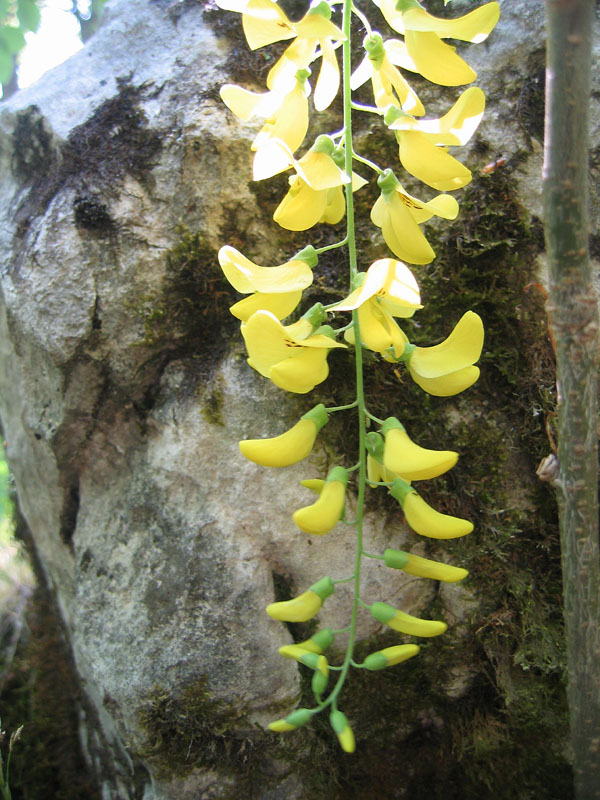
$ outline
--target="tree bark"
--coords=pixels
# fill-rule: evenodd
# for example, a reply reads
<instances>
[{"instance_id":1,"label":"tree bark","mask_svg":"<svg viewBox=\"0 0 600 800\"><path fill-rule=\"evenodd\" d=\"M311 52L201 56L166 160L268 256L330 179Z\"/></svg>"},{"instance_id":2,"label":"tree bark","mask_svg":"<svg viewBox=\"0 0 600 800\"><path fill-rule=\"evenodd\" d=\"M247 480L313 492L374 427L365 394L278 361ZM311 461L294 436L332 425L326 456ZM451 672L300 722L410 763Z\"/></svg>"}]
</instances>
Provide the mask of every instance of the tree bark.
<instances>
[{"instance_id":1,"label":"tree bark","mask_svg":"<svg viewBox=\"0 0 600 800\"><path fill-rule=\"evenodd\" d=\"M597 387L598 307L591 272L588 247L588 114L590 95L591 50L594 0L546 0L547 31L546 114L544 177L546 244L550 275L548 310L556 350L559 423L558 474L564 601L568 664L568 693L577 800L600 798L600 573L598 541Z\"/></svg>"}]
</instances>

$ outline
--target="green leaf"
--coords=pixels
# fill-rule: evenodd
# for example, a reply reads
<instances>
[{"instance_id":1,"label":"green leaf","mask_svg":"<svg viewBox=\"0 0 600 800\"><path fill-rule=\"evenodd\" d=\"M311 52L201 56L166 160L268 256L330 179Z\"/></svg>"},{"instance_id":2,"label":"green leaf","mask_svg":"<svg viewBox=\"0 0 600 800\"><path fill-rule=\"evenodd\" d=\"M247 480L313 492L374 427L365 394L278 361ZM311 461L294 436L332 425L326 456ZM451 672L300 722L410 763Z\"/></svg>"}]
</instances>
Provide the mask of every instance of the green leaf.
<instances>
[{"instance_id":1,"label":"green leaf","mask_svg":"<svg viewBox=\"0 0 600 800\"><path fill-rule=\"evenodd\" d=\"M9 52L5 48L0 46L0 84L8 84L12 77L14 69L14 64L13 59Z\"/></svg>"},{"instance_id":2,"label":"green leaf","mask_svg":"<svg viewBox=\"0 0 600 800\"><path fill-rule=\"evenodd\" d=\"M25 47L26 41L21 29L8 25L0 26L0 41L6 51L10 54L15 54L21 51Z\"/></svg>"},{"instance_id":3,"label":"green leaf","mask_svg":"<svg viewBox=\"0 0 600 800\"><path fill-rule=\"evenodd\" d=\"M41 15L40 10L35 0L18 0L17 17L22 30L36 32L39 26Z\"/></svg>"}]
</instances>

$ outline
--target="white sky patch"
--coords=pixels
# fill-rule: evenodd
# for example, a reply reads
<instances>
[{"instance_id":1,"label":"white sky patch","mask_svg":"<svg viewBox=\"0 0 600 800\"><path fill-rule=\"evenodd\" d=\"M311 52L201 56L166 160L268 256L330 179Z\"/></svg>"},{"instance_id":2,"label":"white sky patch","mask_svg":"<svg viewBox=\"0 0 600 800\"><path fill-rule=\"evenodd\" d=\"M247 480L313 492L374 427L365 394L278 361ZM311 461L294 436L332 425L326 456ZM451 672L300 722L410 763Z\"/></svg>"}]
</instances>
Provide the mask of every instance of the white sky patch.
<instances>
[{"instance_id":1,"label":"white sky patch","mask_svg":"<svg viewBox=\"0 0 600 800\"><path fill-rule=\"evenodd\" d=\"M41 11L41 22L37 33L26 33L27 44L20 57L20 62L18 70L18 82L20 88L25 88L39 79L45 72L61 63L83 47L79 35L79 26L73 14L68 11L72 5L71 0L47 0Z\"/></svg>"}]
</instances>

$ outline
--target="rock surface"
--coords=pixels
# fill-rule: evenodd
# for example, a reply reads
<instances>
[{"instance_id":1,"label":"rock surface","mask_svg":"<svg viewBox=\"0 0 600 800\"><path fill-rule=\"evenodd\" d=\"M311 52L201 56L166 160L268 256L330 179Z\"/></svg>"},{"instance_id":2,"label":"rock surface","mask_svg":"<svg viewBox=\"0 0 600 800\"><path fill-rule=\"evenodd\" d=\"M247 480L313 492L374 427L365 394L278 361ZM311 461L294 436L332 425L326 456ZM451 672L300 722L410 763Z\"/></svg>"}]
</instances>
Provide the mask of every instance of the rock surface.
<instances>
[{"instance_id":1,"label":"rock surface","mask_svg":"<svg viewBox=\"0 0 600 800\"><path fill-rule=\"evenodd\" d=\"M307 462L283 471L261 469L239 457L238 439L280 433L322 397L288 398L246 366L241 340L226 310L233 297L221 280L214 253L227 242L268 263L281 263L295 250L284 237L273 236L272 207L251 187L248 149L255 127L238 125L218 100L217 88L229 79L238 51L217 25L223 14L195 3L112 0L101 28L84 50L3 105L0 115L0 250L2 265L0 305L0 414L22 510L32 532L46 578L59 604L82 689L82 740L106 798L304 798L309 794L293 764L257 747L252 758L262 777L247 795L218 726L227 724L240 756L245 742L256 744L256 728L294 707L301 689L297 664L279 657L277 647L293 638L285 627L268 619L262 609L280 591L301 592L324 574L340 577L350 572L343 525L321 541L301 534L291 522L291 511L308 501L299 481L334 463L335 448L321 443ZM515 174L523 206L539 217L543 101L543 10L540 4L504 2L502 20L488 44L473 49L471 60L488 95L488 114L482 130L493 158L519 159ZM473 594L459 587L438 595L433 585L386 573L376 562L365 573L365 599L387 601L416 613L438 602L438 612L467 625ZM156 722L161 698L189 698L191 686L206 700L205 724L188 737L189 752L173 754L152 734L171 735ZM367 550L412 544L398 517L371 512L367 523ZM349 595L342 587L327 603L324 624L345 627ZM470 669L447 675L446 698L461 697L473 680ZM364 619L358 632L363 639L380 629ZM595 97L593 135L597 142L599 119ZM471 152L471 166L483 166L475 150Z\"/></svg>"}]
</instances>

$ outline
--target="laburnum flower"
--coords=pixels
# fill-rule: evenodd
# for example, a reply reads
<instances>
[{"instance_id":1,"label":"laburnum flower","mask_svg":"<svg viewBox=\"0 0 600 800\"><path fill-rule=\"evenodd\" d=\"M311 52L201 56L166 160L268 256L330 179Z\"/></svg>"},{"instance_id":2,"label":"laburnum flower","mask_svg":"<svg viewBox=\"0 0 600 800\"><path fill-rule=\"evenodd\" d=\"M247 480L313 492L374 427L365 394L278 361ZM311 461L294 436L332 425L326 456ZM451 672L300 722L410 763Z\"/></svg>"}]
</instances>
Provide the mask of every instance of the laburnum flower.
<instances>
[{"instance_id":1,"label":"laburnum flower","mask_svg":"<svg viewBox=\"0 0 600 800\"><path fill-rule=\"evenodd\" d=\"M403 425L394 417L388 417L380 428L385 440L383 456L383 463L386 469L402 477L407 481L431 479L445 473L455 465L458 459L458 453L451 451L441 451L422 448L410 439Z\"/></svg>"},{"instance_id":2,"label":"laburnum flower","mask_svg":"<svg viewBox=\"0 0 600 800\"><path fill-rule=\"evenodd\" d=\"M273 217L280 226L295 231L305 230L320 222L335 224L341 220L345 212L345 199L342 187L351 180L335 159L335 145L331 137L324 135L318 137L309 151L298 162L292 157L288 165L294 167L297 175L290 177L290 189L275 211ZM284 162L284 154L288 152L288 159L291 154L280 142L273 142L268 151L257 152L257 156L261 156L258 166L254 171L254 179L261 179L267 171L273 171L274 165L282 166ZM353 173L352 178L352 188L355 192L366 183L364 179Z\"/></svg>"},{"instance_id":3,"label":"laburnum flower","mask_svg":"<svg viewBox=\"0 0 600 800\"><path fill-rule=\"evenodd\" d=\"M376 602L369 607L370 612L375 619L402 633L422 637L429 637L439 635L445 632L447 628L447 624L442 621L426 620L415 617L395 608L387 603L380 602Z\"/></svg>"},{"instance_id":4,"label":"laburnum flower","mask_svg":"<svg viewBox=\"0 0 600 800\"><path fill-rule=\"evenodd\" d=\"M383 668L401 663L418 654L420 646L412 644L405 644L403 645L398 645L386 648L368 655L364 661L362 666L371 671L379 670Z\"/></svg>"},{"instance_id":5,"label":"laburnum flower","mask_svg":"<svg viewBox=\"0 0 600 800\"><path fill-rule=\"evenodd\" d=\"M392 496L400 503L409 526L417 533L426 537L438 539L451 539L464 536L472 532L473 524L467 520L438 512L430 506L407 482L400 478L395 478L389 491Z\"/></svg>"},{"instance_id":6,"label":"laburnum flower","mask_svg":"<svg viewBox=\"0 0 600 800\"><path fill-rule=\"evenodd\" d=\"M352 753L355 751L355 738L346 716L340 710L333 710L330 715L330 723L337 736L340 745L345 752Z\"/></svg>"},{"instance_id":7,"label":"laburnum flower","mask_svg":"<svg viewBox=\"0 0 600 800\"><path fill-rule=\"evenodd\" d=\"M248 364L280 388L296 393L307 393L328 377L327 355L332 348L346 347L334 340L331 328L323 326L315 331L315 326L310 320L313 308L297 322L291 325L285 326L269 311L257 310L240 328L245 341L248 353Z\"/></svg>"},{"instance_id":8,"label":"laburnum flower","mask_svg":"<svg viewBox=\"0 0 600 800\"><path fill-rule=\"evenodd\" d=\"M217 5L222 9L242 13L242 24L249 47L253 50L278 41L294 38L296 34L293 25L278 4L272 0L216 0Z\"/></svg>"},{"instance_id":9,"label":"laburnum flower","mask_svg":"<svg viewBox=\"0 0 600 800\"><path fill-rule=\"evenodd\" d=\"M434 215L448 219L455 219L458 213L458 203L451 195L441 194L426 202L417 199L406 192L391 169L386 169L377 181L382 193L372 208L371 219L376 226L381 228L385 242L396 256L412 264L428 264L435 258L435 254L418 225L428 220Z\"/></svg>"},{"instance_id":10,"label":"laburnum flower","mask_svg":"<svg viewBox=\"0 0 600 800\"><path fill-rule=\"evenodd\" d=\"M399 158L404 168L411 174L428 185L440 191L450 191L461 188L469 183L472 177L470 170L448 153L446 149L448 145L463 145L467 143L479 124L484 113L485 101L485 94L478 87L471 87L462 93L452 108L441 118L425 120L419 120L393 106L386 111L384 119L389 128L394 131L399 145Z\"/></svg>"},{"instance_id":11,"label":"laburnum flower","mask_svg":"<svg viewBox=\"0 0 600 800\"><path fill-rule=\"evenodd\" d=\"M227 84L221 87L220 96L227 107L240 119L245 122L257 117L265 119L265 123L253 142L252 149L256 150L268 139L283 140L293 153L299 148L305 137L308 127L308 95L310 88L306 79L310 73L306 70L300 70L289 79L281 82L273 89L265 93L257 93L232 84Z\"/></svg>"},{"instance_id":12,"label":"laburnum flower","mask_svg":"<svg viewBox=\"0 0 600 800\"><path fill-rule=\"evenodd\" d=\"M297 510L293 515L294 522L303 531L312 535L322 535L328 533L339 521L344 511L346 485L348 481L348 471L342 467L336 466L331 469L325 481L318 488L319 496L315 503Z\"/></svg>"},{"instance_id":13,"label":"laburnum flower","mask_svg":"<svg viewBox=\"0 0 600 800\"><path fill-rule=\"evenodd\" d=\"M391 348L394 353L402 353L406 337L392 317L410 318L421 306L418 284L409 268L401 262L387 258L374 261L365 273L359 273L356 280L362 282L349 295L334 306L330 310L342 311L358 309L358 317L361 341L367 348L382 354ZM350 327L345 335L346 340L353 344L355 340L354 329Z\"/></svg>"},{"instance_id":14,"label":"laburnum flower","mask_svg":"<svg viewBox=\"0 0 600 800\"><path fill-rule=\"evenodd\" d=\"M469 310L461 318L451 333L442 343L429 347L421 347L410 344L406 338L403 350L398 359L388 353L384 354L384 358L391 361L400 360L406 363L412 378L424 391L435 396L451 396L459 393L472 385L479 377L479 368L474 365L481 355L484 338L484 329L480 316Z\"/></svg>"},{"instance_id":15,"label":"laburnum flower","mask_svg":"<svg viewBox=\"0 0 600 800\"><path fill-rule=\"evenodd\" d=\"M290 466L304 459L310 454L318 432L328 422L328 414L323 404L318 404L305 414L301 418L292 428L277 437L261 439L244 440L239 442L239 446L242 453L247 459L263 466L276 467Z\"/></svg>"},{"instance_id":16,"label":"laburnum flower","mask_svg":"<svg viewBox=\"0 0 600 800\"><path fill-rule=\"evenodd\" d=\"M374 32L365 38L364 43L366 55L351 77L351 89L355 90L369 79L371 80L375 104L379 108L384 108L391 105L400 107L406 112L416 116L424 115L425 110L417 95L399 71L396 66L406 67L406 55L400 42L393 40L384 43L380 33Z\"/></svg>"},{"instance_id":17,"label":"laburnum flower","mask_svg":"<svg viewBox=\"0 0 600 800\"><path fill-rule=\"evenodd\" d=\"M286 717L269 723L268 728L275 732L282 733L294 730L310 722L315 712L315 709L298 708Z\"/></svg>"},{"instance_id":18,"label":"laburnum flower","mask_svg":"<svg viewBox=\"0 0 600 800\"><path fill-rule=\"evenodd\" d=\"M269 311L280 320L289 315L299 303L304 289L311 285L313 278L312 268L316 265L318 259L314 250L311 246L306 247L292 259L284 264L273 267L265 267L257 265L231 246L224 246L219 250L218 259L227 280L238 292L250 295L229 308L231 313L242 321L247 321L254 312L260 309Z\"/></svg>"},{"instance_id":19,"label":"laburnum flower","mask_svg":"<svg viewBox=\"0 0 600 800\"><path fill-rule=\"evenodd\" d=\"M383 463L385 442L380 433L371 430L366 436L366 442L367 458L366 462L367 478L370 485L373 486L380 482L391 483L398 475L386 469Z\"/></svg>"},{"instance_id":20,"label":"laburnum flower","mask_svg":"<svg viewBox=\"0 0 600 800\"><path fill-rule=\"evenodd\" d=\"M330 628L323 628L318 631L308 639L293 645L285 645L279 648L279 653L285 657L296 658L295 652L294 648L300 648L305 651L309 651L314 653L321 654L330 647L334 640L334 634Z\"/></svg>"},{"instance_id":21,"label":"laburnum flower","mask_svg":"<svg viewBox=\"0 0 600 800\"><path fill-rule=\"evenodd\" d=\"M446 582L457 582L464 579L468 574L468 570L461 568L424 558L409 552L389 548L384 551L384 561L387 566L396 569L400 569L409 574L420 577Z\"/></svg>"},{"instance_id":22,"label":"laburnum flower","mask_svg":"<svg viewBox=\"0 0 600 800\"><path fill-rule=\"evenodd\" d=\"M307 591L288 601L283 601L272 603L266 609L267 614L274 619L287 622L304 622L309 620L318 612L326 598L334 592L335 587L330 577L324 577L309 587Z\"/></svg>"},{"instance_id":23,"label":"laburnum flower","mask_svg":"<svg viewBox=\"0 0 600 800\"><path fill-rule=\"evenodd\" d=\"M413 63L412 67L404 66L419 73L427 79L440 85L452 86L470 83L476 79L476 73L455 51L454 47L444 43L441 39L448 38L477 43L485 40L498 21L500 11L498 2L490 2L461 17L452 19L438 18L428 13L417 0L374 0L391 28L404 35L404 40L408 54Z\"/></svg>"},{"instance_id":24,"label":"laburnum flower","mask_svg":"<svg viewBox=\"0 0 600 800\"><path fill-rule=\"evenodd\" d=\"M322 59L320 71L316 83L313 97L315 108L319 111L325 110L331 103L338 92L340 81L339 67L335 51L335 45L346 39L345 33L330 21L331 7L323 0L315 0L306 14L300 21L290 23L296 37L270 71L267 78L267 88L274 88L283 79L301 69L307 68L320 53Z\"/></svg>"}]
</instances>

